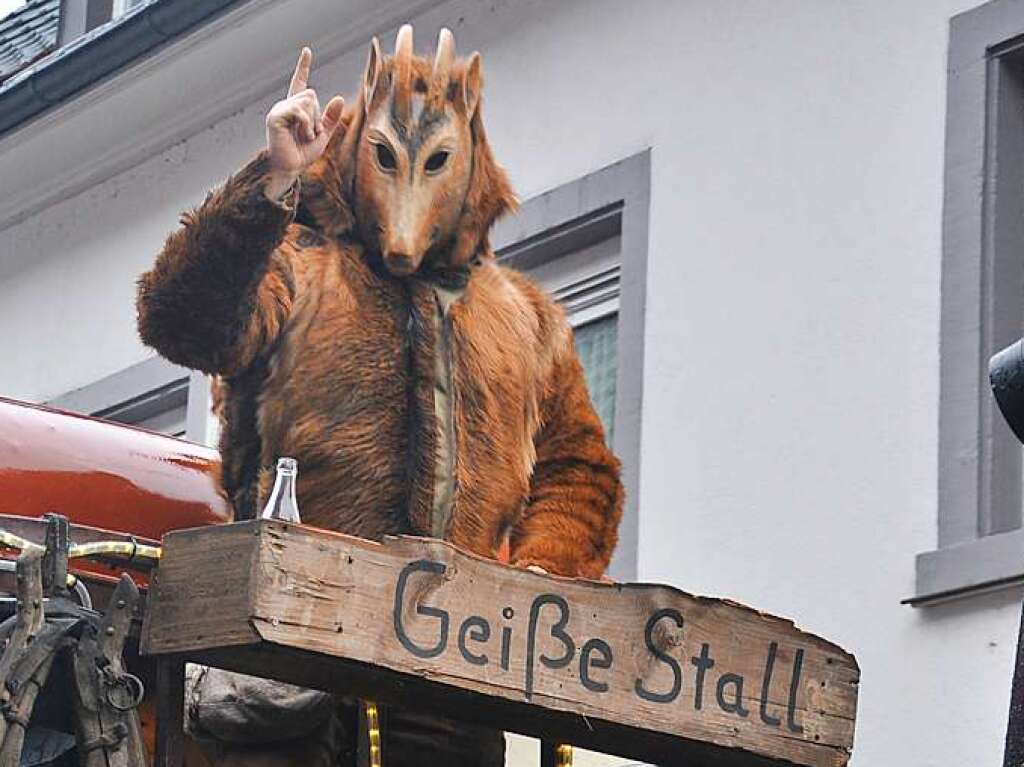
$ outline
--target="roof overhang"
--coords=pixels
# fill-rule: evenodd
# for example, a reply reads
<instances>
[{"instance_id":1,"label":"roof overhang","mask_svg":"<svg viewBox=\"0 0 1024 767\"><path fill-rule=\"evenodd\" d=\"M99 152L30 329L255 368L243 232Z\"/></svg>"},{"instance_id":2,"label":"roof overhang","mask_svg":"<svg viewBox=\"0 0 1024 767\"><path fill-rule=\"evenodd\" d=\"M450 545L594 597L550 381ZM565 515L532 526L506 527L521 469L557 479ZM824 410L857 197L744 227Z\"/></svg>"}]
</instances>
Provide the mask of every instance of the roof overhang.
<instances>
[{"instance_id":1,"label":"roof overhang","mask_svg":"<svg viewBox=\"0 0 1024 767\"><path fill-rule=\"evenodd\" d=\"M64 199L68 198L127 169L282 87L290 74L298 45L311 44L321 62L366 44L371 35L381 33L441 2L430 0L158 0L121 21L95 29L55 55L22 72L0 90L0 115L14 123L0 138L0 230ZM6 117L21 110L21 122ZM172 20L156 13L180 14Z\"/></svg>"}]
</instances>

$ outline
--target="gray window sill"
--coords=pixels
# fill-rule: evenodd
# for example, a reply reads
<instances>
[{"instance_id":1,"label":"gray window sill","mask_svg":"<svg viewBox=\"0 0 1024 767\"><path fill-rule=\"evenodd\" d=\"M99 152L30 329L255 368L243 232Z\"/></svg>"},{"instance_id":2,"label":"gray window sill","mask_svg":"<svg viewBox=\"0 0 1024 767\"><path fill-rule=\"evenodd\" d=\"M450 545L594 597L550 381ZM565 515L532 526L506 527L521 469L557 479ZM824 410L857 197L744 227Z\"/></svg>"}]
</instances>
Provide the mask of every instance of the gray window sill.
<instances>
[{"instance_id":1,"label":"gray window sill","mask_svg":"<svg viewBox=\"0 0 1024 767\"><path fill-rule=\"evenodd\" d=\"M44 403L50 407L112 419L125 423L139 423L153 416L183 404L186 408L185 439L200 444L208 444L208 422L210 418L209 386L205 375L173 364L158 356L152 356L147 359Z\"/></svg>"},{"instance_id":2,"label":"gray window sill","mask_svg":"<svg viewBox=\"0 0 1024 767\"><path fill-rule=\"evenodd\" d=\"M916 594L902 602L914 606L925 606L1024 583L1024 528L1009 532L997 534L919 554L916 558Z\"/></svg>"}]
</instances>

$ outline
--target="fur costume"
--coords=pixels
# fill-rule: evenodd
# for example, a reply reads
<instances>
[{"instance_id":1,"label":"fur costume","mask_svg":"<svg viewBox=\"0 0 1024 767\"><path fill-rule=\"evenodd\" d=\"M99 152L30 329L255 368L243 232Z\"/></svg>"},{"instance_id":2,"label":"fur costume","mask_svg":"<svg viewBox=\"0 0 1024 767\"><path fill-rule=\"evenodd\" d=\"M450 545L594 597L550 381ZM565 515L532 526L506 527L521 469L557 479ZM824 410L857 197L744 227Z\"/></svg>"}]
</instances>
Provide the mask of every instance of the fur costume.
<instances>
[{"instance_id":1,"label":"fur costume","mask_svg":"<svg viewBox=\"0 0 1024 767\"><path fill-rule=\"evenodd\" d=\"M473 121L474 165L462 223L446 253L468 238L474 244L471 260L462 266L435 259L408 278L393 278L359 236L346 192L351 185L351 150L364 106L357 102L329 146L326 157L309 170L294 203L275 205L262 194L268 162L261 152L183 221L138 287L138 324L142 340L173 362L221 376L223 484L239 518L252 518L268 494L277 457L288 454L300 461L299 504L305 523L375 539L398 533L435 534L473 552L491 557L509 533L511 561L570 576L600 577L615 545L623 498L618 462L605 445L603 429L591 403L569 326L560 307L526 276L496 264L485 236L493 221L514 204L506 178L491 156L478 108ZM449 408L436 408L436 396L448 398ZM447 502L434 504L446 489Z\"/></svg>"}]
</instances>

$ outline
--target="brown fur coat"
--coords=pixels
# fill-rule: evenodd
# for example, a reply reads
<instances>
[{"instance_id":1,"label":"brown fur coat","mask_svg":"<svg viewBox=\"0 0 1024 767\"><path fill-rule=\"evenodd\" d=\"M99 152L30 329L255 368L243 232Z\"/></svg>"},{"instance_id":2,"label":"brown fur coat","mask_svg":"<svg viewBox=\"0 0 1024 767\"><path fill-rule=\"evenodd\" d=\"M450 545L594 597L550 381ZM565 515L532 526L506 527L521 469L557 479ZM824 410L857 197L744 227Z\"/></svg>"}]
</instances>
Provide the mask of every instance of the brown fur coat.
<instances>
[{"instance_id":1,"label":"brown fur coat","mask_svg":"<svg viewBox=\"0 0 1024 767\"><path fill-rule=\"evenodd\" d=\"M298 189L292 199L276 205L262 194L268 164L262 152L188 215L138 286L138 325L143 341L175 362L223 378L223 484L239 518L253 517L266 499L276 458L287 454L299 460L298 502L305 523L377 539L393 533L436 534L478 554L493 556L508 534L513 563L538 565L558 574L598 577L605 569L615 544L622 503L618 461L605 445L602 426L591 404L570 328L560 307L526 276L497 265L483 241L472 263L460 269L422 269L409 278L393 278L353 235L322 224L332 203L321 178Z\"/></svg>"}]
</instances>

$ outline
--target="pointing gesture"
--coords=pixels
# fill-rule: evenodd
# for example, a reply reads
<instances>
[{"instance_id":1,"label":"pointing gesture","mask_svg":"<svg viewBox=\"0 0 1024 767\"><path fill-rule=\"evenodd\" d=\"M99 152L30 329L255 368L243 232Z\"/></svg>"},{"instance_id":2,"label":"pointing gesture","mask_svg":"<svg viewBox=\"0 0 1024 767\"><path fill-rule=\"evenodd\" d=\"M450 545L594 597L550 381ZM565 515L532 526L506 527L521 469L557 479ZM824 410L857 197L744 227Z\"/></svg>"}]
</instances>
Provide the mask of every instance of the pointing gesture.
<instances>
[{"instance_id":1,"label":"pointing gesture","mask_svg":"<svg viewBox=\"0 0 1024 767\"><path fill-rule=\"evenodd\" d=\"M288 98L295 95L306 89L311 68L312 56L311 49L303 46L289 85Z\"/></svg>"},{"instance_id":2,"label":"pointing gesture","mask_svg":"<svg viewBox=\"0 0 1024 767\"><path fill-rule=\"evenodd\" d=\"M303 47L290 82L287 97L273 105L266 117L266 134L271 176L264 193L272 199L277 199L288 190L305 168L322 155L333 133L340 123L344 102L340 95L332 98L322 113L315 90L308 87L313 52L307 47Z\"/></svg>"}]
</instances>

